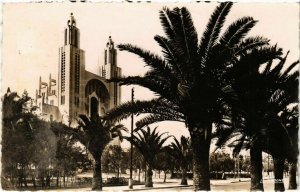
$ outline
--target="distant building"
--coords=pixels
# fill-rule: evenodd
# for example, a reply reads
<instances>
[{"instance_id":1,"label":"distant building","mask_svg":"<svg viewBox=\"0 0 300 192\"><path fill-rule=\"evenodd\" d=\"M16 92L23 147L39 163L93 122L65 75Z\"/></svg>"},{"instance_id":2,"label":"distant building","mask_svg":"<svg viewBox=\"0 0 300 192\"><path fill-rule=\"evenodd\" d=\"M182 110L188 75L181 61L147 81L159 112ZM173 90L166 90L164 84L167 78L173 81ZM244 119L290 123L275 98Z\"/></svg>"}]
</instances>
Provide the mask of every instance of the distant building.
<instances>
[{"instance_id":1,"label":"distant building","mask_svg":"<svg viewBox=\"0 0 300 192\"><path fill-rule=\"evenodd\" d=\"M76 117L80 114L84 114L90 116L97 114L102 115L108 110L116 106L120 103L121 94L121 90L117 83L108 82L107 80L112 78L121 76L121 70L117 65L117 51L114 47L114 43L110 36L106 45L103 57L103 64L100 66L97 74L85 70L85 54L84 50L80 49L80 32L76 25L76 20L71 12L70 18L64 31L64 45L59 48L58 73L57 79L53 78L50 73L48 81L40 77L39 82L39 87L36 91L36 104L39 108L43 118L47 120L63 122L66 124L74 125Z\"/></svg>"}]
</instances>

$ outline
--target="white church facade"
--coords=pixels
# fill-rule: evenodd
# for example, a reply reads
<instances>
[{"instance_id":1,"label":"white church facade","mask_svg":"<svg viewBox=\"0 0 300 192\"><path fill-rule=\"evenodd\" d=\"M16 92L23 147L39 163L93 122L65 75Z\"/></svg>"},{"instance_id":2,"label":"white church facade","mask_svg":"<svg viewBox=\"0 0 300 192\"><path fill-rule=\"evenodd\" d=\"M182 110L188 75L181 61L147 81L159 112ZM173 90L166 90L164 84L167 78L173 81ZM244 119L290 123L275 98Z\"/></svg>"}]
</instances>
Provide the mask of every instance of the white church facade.
<instances>
[{"instance_id":1,"label":"white church facade","mask_svg":"<svg viewBox=\"0 0 300 192\"><path fill-rule=\"evenodd\" d=\"M108 82L109 79L121 76L121 70L117 65L117 51L114 46L114 42L110 36L109 38L104 51L103 64L99 65L97 73L88 72L85 68L85 52L80 47L80 32L76 25L75 18L71 12L70 18L64 31L64 45L59 48L58 73L57 78L53 78L50 73L49 80L42 79L40 76L39 82L39 86L36 92L36 104L39 108L44 119L54 121L61 121L65 123L74 123L78 114L84 114L88 116L97 115L102 115L110 109L120 104L121 94L121 89L116 82Z\"/></svg>"}]
</instances>

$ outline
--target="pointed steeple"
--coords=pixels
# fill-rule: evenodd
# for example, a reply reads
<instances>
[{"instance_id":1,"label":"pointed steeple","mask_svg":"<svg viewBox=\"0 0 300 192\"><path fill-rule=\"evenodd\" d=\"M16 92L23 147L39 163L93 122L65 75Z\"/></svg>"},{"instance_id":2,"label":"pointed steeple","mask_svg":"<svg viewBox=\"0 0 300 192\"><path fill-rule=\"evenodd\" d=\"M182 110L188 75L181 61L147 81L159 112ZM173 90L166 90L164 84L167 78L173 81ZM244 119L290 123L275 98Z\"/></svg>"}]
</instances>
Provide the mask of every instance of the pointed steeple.
<instances>
[{"instance_id":1,"label":"pointed steeple","mask_svg":"<svg viewBox=\"0 0 300 192\"><path fill-rule=\"evenodd\" d=\"M74 17L72 11L70 14L70 19L68 21L68 25L71 29L73 26L76 26L76 21Z\"/></svg>"},{"instance_id":2,"label":"pointed steeple","mask_svg":"<svg viewBox=\"0 0 300 192\"><path fill-rule=\"evenodd\" d=\"M65 29L65 35L64 44L67 45L71 45L76 47L79 48L79 31L77 27L76 26L76 21L74 16L72 12L70 15L70 19L67 22L67 27Z\"/></svg>"}]
</instances>

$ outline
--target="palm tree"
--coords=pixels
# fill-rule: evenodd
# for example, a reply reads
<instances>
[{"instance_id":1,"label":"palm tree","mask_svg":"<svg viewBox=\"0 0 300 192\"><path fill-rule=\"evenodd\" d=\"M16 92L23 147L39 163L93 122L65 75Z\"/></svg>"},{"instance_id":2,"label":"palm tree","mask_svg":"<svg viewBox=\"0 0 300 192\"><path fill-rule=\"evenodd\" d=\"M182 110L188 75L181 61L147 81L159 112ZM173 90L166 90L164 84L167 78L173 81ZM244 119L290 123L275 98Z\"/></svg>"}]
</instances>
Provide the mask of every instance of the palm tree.
<instances>
[{"instance_id":1,"label":"palm tree","mask_svg":"<svg viewBox=\"0 0 300 192\"><path fill-rule=\"evenodd\" d=\"M92 190L102 190L102 182L101 161L101 157L105 147L115 138L120 137L118 138L122 139L122 135L121 131L128 131L122 124L115 125L113 121L109 121L105 120L99 116L95 115L90 118L85 115L79 115L79 121L78 119L79 126L76 128L70 128L65 126L64 128L67 133L73 136L73 138L77 140L86 147L89 152L92 156L94 161L93 162L93 175Z\"/></svg>"},{"instance_id":2,"label":"palm tree","mask_svg":"<svg viewBox=\"0 0 300 192\"><path fill-rule=\"evenodd\" d=\"M159 96L158 98L148 101L138 101L126 103L110 111L107 117L123 119L128 117L133 113L137 114L144 113L151 113L136 124L140 128L149 124L167 120L185 122L190 133L193 152L193 164L194 182L195 190L210 190L209 166L209 152L211 140L212 123L219 121L224 109L224 102L226 98L230 97L232 90L228 84L224 79L227 69L231 68L233 60L241 54L245 53L249 50L267 44L268 40L261 37L248 38L244 38L257 21L250 17L244 17L232 23L227 29L221 37L220 32L226 17L230 10L232 3L228 2L219 5L212 14L204 33L198 45L198 36L192 21L189 11L184 7L171 10L165 8L160 11L160 18L166 37L156 35L154 38L162 49L164 58L151 53L131 44L122 44L118 46L120 50L124 50L135 54L141 57L150 69L143 77L138 76L116 79L112 80L123 85L135 84L147 88Z\"/></svg>"},{"instance_id":3,"label":"palm tree","mask_svg":"<svg viewBox=\"0 0 300 192\"><path fill-rule=\"evenodd\" d=\"M298 62L295 62L285 69L284 66L287 55L283 58L281 56L283 51L275 46L251 50L247 55L242 55L232 69L228 74L234 79L232 86L237 96L237 100L231 103L232 105L231 113L229 115L231 119L231 126L228 126L228 123L223 125L224 130L219 131L221 137L218 143L219 146L223 145L227 140L238 135L236 147L234 152L237 154L243 146L250 149L251 165L251 190L263 190L262 175L262 150L272 154L273 158L287 157L288 145L279 146L278 141L275 137L281 135L288 137L285 127L280 122L278 115L289 104L297 101L298 71L290 73L297 66ZM279 187L280 184L275 184L275 188Z\"/></svg>"},{"instance_id":4,"label":"palm tree","mask_svg":"<svg viewBox=\"0 0 300 192\"><path fill-rule=\"evenodd\" d=\"M157 127L152 131L150 129L148 126L146 130L140 130L140 132L135 132L132 137L127 137L126 139L132 143L137 149L143 157L147 165L146 183L145 184L146 187L153 187L152 177L153 173L152 171L154 167L154 162L156 155L164 151L166 149L163 145L165 142L170 136L167 136L163 138L164 133L160 134L156 131Z\"/></svg>"},{"instance_id":5,"label":"palm tree","mask_svg":"<svg viewBox=\"0 0 300 192\"><path fill-rule=\"evenodd\" d=\"M280 117L284 126L285 126L290 136L291 142L291 149L289 149L291 155L288 159L289 163L289 189L297 189L296 174L297 176L297 166L299 151L298 144L298 140L299 126L298 122L299 116L298 106L297 104L290 108L286 108L280 115Z\"/></svg>"},{"instance_id":6,"label":"palm tree","mask_svg":"<svg viewBox=\"0 0 300 192\"><path fill-rule=\"evenodd\" d=\"M189 138L182 136L181 137L179 142L174 136L174 141L170 144L169 149L170 147L169 154L179 161L182 173L181 185L188 185L187 178L187 174L189 162L192 160L191 145L191 143L190 138Z\"/></svg>"}]
</instances>

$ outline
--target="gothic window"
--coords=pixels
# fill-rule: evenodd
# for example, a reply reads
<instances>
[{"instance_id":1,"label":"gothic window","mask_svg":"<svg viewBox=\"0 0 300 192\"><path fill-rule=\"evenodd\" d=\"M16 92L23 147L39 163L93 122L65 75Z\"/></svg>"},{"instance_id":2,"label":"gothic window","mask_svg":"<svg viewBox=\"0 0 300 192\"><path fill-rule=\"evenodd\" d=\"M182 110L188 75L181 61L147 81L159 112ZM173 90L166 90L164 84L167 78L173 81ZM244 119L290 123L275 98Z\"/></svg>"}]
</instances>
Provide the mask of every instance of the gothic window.
<instances>
[{"instance_id":1,"label":"gothic window","mask_svg":"<svg viewBox=\"0 0 300 192\"><path fill-rule=\"evenodd\" d=\"M105 64L107 64L107 50L105 50L105 57L104 55L105 60Z\"/></svg>"},{"instance_id":2,"label":"gothic window","mask_svg":"<svg viewBox=\"0 0 300 192\"><path fill-rule=\"evenodd\" d=\"M77 52L75 55L75 92L78 93L79 93L80 81L80 56Z\"/></svg>"},{"instance_id":3,"label":"gothic window","mask_svg":"<svg viewBox=\"0 0 300 192\"><path fill-rule=\"evenodd\" d=\"M65 104L65 96L61 96L61 103L62 105Z\"/></svg>"},{"instance_id":4,"label":"gothic window","mask_svg":"<svg viewBox=\"0 0 300 192\"><path fill-rule=\"evenodd\" d=\"M67 45L67 29L65 29L65 45Z\"/></svg>"},{"instance_id":5,"label":"gothic window","mask_svg":"<svg viewBox=\"0 0 300 192\"><path fill-rule=\"evenodd\" d=\"M65 54L63 51L61 58L61 92L64 92L65 90Z\"/></svg>"}]
</instances>

